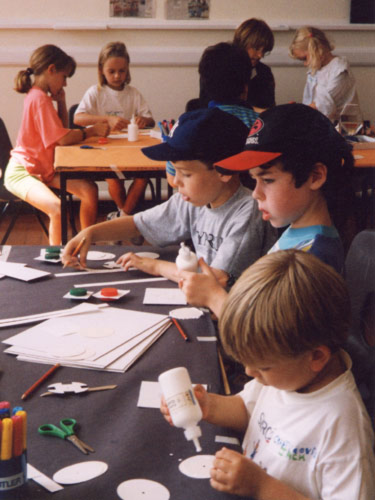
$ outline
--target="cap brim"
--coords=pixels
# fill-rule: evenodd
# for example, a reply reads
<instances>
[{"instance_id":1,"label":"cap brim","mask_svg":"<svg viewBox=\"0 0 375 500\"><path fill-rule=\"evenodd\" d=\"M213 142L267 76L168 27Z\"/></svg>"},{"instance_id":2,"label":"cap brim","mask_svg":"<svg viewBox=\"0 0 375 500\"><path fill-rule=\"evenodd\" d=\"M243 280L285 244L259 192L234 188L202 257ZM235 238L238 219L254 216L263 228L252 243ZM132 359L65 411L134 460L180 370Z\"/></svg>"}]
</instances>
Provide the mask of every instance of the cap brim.
<instances>
[{"instance_id":1,"label":"cap brim","mask_svg":"<svg viewBox=\"0 0 375 500\"><path fill-rule=\"evenodd\" d=\"M141 149L142 153L149 158L156 161L186 161L195 159L197 158L192 157L190 151L188 152L181 150L174 149L166 142L153 146L146 147Z\"/></svg>"},{"instance_id":2,"label":"cap brim","mask_svg":"<svg viewBox=\"0 0 375 500\"><path fill-rule=\"evenodd\" d=\"M251 150L245 150L238 154L217 162L215 162L215 167L219 167L227 171L234 171L239 172L249 170L256 167L267 163L282 155L282 153L278 152L267 152Z\"/></svg>"}]
</instances>

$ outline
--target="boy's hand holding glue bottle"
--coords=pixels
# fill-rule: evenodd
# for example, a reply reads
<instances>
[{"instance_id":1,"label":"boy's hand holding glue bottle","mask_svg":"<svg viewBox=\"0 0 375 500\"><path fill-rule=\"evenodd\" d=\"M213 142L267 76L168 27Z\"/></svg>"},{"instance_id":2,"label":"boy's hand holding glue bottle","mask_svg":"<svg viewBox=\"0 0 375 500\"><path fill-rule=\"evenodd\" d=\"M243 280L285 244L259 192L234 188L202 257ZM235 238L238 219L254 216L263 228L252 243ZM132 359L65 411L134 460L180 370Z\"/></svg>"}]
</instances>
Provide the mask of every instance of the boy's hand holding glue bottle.
<instances>
[{"instance_id":1,"label":"boy's hand holding glue bottle","mask_svg":"<svg viewBox=\"0 0 375 500\"><path fill-rule=\"evenodd\" d=\"M185 367L178 367L162 373L159 377L159 382L162 393L161 408L161 412L169 423L177 427L181 427L185 429L184 433L187 440L193 440L197 452L203 451L198 440L201 436L201 429L197 424L203 418L205 418L207 403L207 393L202 385L198 385L193 388L188 371Z\"/></svg>"}]
</instances>

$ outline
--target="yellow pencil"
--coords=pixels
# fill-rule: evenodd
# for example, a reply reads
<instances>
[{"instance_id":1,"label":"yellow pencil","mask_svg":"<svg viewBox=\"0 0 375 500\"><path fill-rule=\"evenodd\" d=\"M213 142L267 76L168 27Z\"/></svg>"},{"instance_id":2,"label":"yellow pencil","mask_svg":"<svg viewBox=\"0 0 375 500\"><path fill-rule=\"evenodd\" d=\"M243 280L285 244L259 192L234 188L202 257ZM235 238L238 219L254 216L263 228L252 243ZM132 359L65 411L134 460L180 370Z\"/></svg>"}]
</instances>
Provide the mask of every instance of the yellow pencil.
<instances>
[{"instance_id":1,"label":"yellow pencil","mask_svg":"<svg viewBox=\"0 0 375 500\"><path fill-rule=\"evenodd\" d=\"M84 236L81 241L79 243L75 249L72 254L72 256L76 256L79 252L86 240Z\"/></svg>"},{"instance_id":2,"label":"yellow pencil","mask_svg":"<svg viewBox=\"0 0 375 500\"><path fill-rule=\"evenodd\" d=\"M11 418L4 418L2 421L2 428L1 451L1 460L8 460L12 458L12 443L13 423Z\"/></svg>"}]
</instances>

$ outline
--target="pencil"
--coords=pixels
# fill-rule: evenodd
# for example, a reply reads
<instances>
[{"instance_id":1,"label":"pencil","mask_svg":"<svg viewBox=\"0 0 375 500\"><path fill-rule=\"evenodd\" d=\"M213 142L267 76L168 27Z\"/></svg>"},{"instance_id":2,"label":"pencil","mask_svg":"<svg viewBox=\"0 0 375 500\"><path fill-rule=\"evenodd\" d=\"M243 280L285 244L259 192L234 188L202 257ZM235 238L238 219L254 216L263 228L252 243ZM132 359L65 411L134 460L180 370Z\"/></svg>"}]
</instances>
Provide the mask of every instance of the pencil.
<instances>
[{"instance_id":1,"label":"pencil","mask_svg":"<svg viewBox=\"0 0 375 500\"><path fill-rule=\"evenodd\" d=\"M85 241L85 237L84 236L77 246L74 251L73 250L72 256L76 256L79 252L86 240Z\"/></svg>"},{"instance_id":2,"label":"pencil","mask_svg":"<svg viewBox=\"0 0 375 500\"><path fill-rule=\"evenodd\" d=\"M39 379L28 389L25 392L21 397L22 400L26 399L37 387L53 373L57 370L56 369L60 367L60 366L59 362L53 366Z\"/></svg>"},{"instance_id":3,"label":"pencil","mask_svg":"<svg viewBox=\"0 0 375 500\"><path fill-rule=\"evenodd\" d=\"M175 318L171 317L172 322L174 323L181 335L185 341L188 341L189 339L187 335L182 328Z\"/></svg>"},{"instance_id":4,"label":"pencil","mask_svg":"<svg viewBox=\"0 0 375 500\"><path fill-rule=\"evenodd\" d=\"M223 382L225 395L230 395L231 393L231 391L229 383L225 369L221 353L220 352L219 348L217 349L219 364L220 368Z\"/></svg>"}]
</instances>

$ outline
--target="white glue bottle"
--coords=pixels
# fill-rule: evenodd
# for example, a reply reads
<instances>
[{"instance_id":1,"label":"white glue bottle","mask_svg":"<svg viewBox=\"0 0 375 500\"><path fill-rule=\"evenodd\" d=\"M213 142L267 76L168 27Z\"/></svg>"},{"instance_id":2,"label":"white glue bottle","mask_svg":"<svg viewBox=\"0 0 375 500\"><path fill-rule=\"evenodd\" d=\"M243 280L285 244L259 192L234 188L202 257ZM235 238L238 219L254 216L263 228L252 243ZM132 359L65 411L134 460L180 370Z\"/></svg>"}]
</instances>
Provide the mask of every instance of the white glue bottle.
<instances>
[{"instance_id":1,"label":"white glue bottle","mask_svg":"<svg viewBox=\"0 0 375 500\"><path fill-rule=\"evenodd\" d=\"M193 440L197 452L202 451L198 438L201 436L201 430L197 423L202 419L202 412L199 404L195 396L189 374L185 367L177 367L160 374L158 379L162 393L165 399L174 425L185 429L184 433L187 440Z\"/></svg>"},{"instance_id":2,"label":"white glue bottle","mask_svg":"<svg viewBox=\"0 0 375 500\"><path fill-rule=\"evenodd\" d=\"M198 272L198 260L196 254L190 250L190 248L183 243L185 242L181 242L179 251L178 255L176 259L176 265L179 270L184 270L194 272Z\"/></svg>"},{"instance_id":3,"label":"white glue bottle","mask_svg":"<svg viewBox=\"0 0 375 500\"><path fill-rule=\"evenodd\" d=\"M128 125L128 141L136 141L138 140L139 130L138 126L135 121L135 116L133 115L129 124Z\"/></svg>"}]
</instances>

